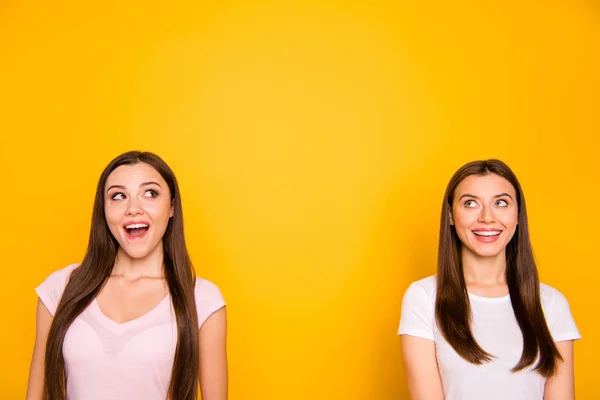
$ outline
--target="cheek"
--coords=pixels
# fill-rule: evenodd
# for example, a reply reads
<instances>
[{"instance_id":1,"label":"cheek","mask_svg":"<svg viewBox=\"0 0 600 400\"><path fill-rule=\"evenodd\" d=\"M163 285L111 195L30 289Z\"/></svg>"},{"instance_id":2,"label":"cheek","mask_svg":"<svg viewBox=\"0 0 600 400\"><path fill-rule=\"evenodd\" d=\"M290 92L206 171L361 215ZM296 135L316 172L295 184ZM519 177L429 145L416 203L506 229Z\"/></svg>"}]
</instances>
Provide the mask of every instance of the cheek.
<instances>
[{"instance_id":1,"label":"cheek","mask_svg":"<svg viewBox=\"0 0 600 400\"><path fill-rule=\"evenodd\" d=\"M507 229L512 230L516 229L517 224L518 220L518 216L517 212L510 212L503 215L502 216L500 221Z\"/></svg>"},{"instance_id":2,"label":"cheek","mask_svg":"<svg viewBox=\"0 0 600 400\"><path fill-rule=\"evenodd\" d=\"M151 217L155 221L167 220L170 216L170 203L166 202L158 202L154 203L147 204L146 211Z\"/></svg>"},{"instance_id":3,"label":"cheek","mask_svg":"<svg viewBox=\"0 0 600 400\"><path fill-rule=\"evenodd\" d=\"M453 216L456 229L457 228L468 228L476 221L477 217L474 212L469 212L464 210L455 211Z\"/></svg>"},{"instance_id":4,"label":"cheek","mask_svg":"<svg viewBox=\"0 0 600 400\"><path fill-rule=\"evenodd\" d=\"M454 227L457 235L461 243L466 244L469 240L469 229L476 220L476 217L473 217L473 213L463 210L456 210L453 215L454 223Z\"/></svg>"},{"instance_id":5,"label":"cheek","mask_svg":"<svg viewBox=\"0 0 600 400\"><path fill-rule=\"evenodd\" d=\"M105 207L104 211L106 222L110 225L118 224L120 221L122 214L118 208L119 207L111 206L107 206L109 207Z\"/></svg>"},{"instance_id":6,"label":"cheek","mask_svg":"<svg viewBox=\"0 0 600 400\"><path fill-rule=\"evenodd\" d=\"M113 207L105 207L105 219L108 226L109 230L114 238L118 239L120 236L121 215L124 215Z\"/></svg>"}]
</instances>

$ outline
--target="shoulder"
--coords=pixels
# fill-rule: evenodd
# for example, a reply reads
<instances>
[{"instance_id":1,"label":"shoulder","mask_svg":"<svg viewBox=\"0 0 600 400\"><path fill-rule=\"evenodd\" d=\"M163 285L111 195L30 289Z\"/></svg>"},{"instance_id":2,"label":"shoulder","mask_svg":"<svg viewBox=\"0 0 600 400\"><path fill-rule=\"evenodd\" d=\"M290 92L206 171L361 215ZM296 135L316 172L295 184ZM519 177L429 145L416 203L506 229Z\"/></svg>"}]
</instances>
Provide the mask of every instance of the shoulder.
<instances>
[{"instance_id":1,"label":"shoulder","mask_svg":"<svg viewBox=\"0 0 600 400\"><path fill-rule=\"evenodd\" d=\"M401 336L403 334L434 340L435 310L435 306L436 286L437 282L435 276L430 276L414 282L406 289L402 302L400 326L398 332Z\"/></svg>"},{"instance_id":2,"label":"shoulder","mask_svg":"<svg viewBox=\"0 0 600 400\"><path fill-rule=\"evenodd\" d=\"M431 276L426 277L416 281L412 284L419 286L428 291L434 291L436 290L437 280L435 275L431 275Z\"/></svg>"},{"instance_id":3,"label":"shoulder","mask_svg":"<svg viewBox=\"0 0 600 400\"><path fill-rule=\"evenodd\" d=\"M78 268L80 264L71 264L63 268L55 271L54 271L36 288L36 292L41 300L53 316L55 312L72 272Z\"/></svg>"},{"instance_id":4,"label":"shoulder","mask_svg":"<svg viewBox=\"0 0 600 400\"><path fill-rule=\"evenodd\" d=\"M568 301L565 295L557 289L549 285L540 282L540 295L542 306L545 312L551 315L554 313L560 313L565 312L570 313L570 306Z\"/></svg>"},{"instance_id":5,"label":"shoulder","mask_svg":"<svg viewBox=\"0 0 600 400\"><path fill-rule=\"evenodd\" d=\"M403 310L406 311L417 308L429 313L433 311L435 305L436 289L436 276L430 276L414 282L407 288L404 294L402 305Z\"/></svg>"},{"instance_id":6,"label":"shoulder","mask_svg":"<svg viewBox=\"0 0 600 400\"><path fill-rule=\"evenodd\" d=\"M568 302L566 298L560 291L553 287L544 283L540 283L540 296L543 308L550 312L552 310L559 306L566 304L568 305Z\"/></svg>"},{"instance_id":7,"label":"shoulder","mask_svg":"<svg viewBox=\"0 0 600 400\"><path fill-rule=\"evenodd\" d=\"M63 268L53 271L47 278L47 280L64 281L68 281L68 279L73 271L74 271L81 265L78 263L73 263Z\"/></svg>"},{"instance_id":8,"label":"shoulder","mask_svg":"<svg viewBox=\"0 0 600 400\"><path fill-rule=\"evenodd\" d=\"M197 276L195 284L195 294L196 298L201 300L213 297L218 296L222 297L222 293L218 286L209 280L198 277Z\"/></svg>"},{"instance_id":9,"label":"shoulder","mask_svg":"<svg viewBox=\"0 0 600 400\"><path fill-rule=\"evenodd\" d=\"M568 300L559 290L548 285L540 283L540 294L543 310L551 333L555 341L572 340L580 339L581 335L573 318Z\"/></svg>"},{"instance_id":10,"label":"shoulder","mask_svg":"<svg viewBox=\"0 0 600 400\"><path fill-rule=\"evenodd\" d=\"M44 286L47 288L60 288L64 289L73 271L74 271L80 266L79 262L74 264L71 264L63 268L56 270L49 274L42 284Z\"/></svg>"},{"instance_id":11,"label":"shoulder","mask_svg":"<svg viewBox=\"0 0 600 400\"><path fill-rule=\"evenodd\" d=\"M198 326L200 327L206 319L216 311L220 309L226 305L223 295L219 287L209 280L197 277L195 284L195 296L198 319Z\"/></svg>"},{"instance_id":12,"label":"shoulder","mask_svg":"<svg viewBox=\"0 0 600 400\"><path fill-rule=\"evenodd\" d=\"M421 294L421 296L425 295L428 299L435 299L437 287L437 282L436 277L437 276L433 275L413 282L406 290L406 294Z\"/></svg>"}]
</instances>

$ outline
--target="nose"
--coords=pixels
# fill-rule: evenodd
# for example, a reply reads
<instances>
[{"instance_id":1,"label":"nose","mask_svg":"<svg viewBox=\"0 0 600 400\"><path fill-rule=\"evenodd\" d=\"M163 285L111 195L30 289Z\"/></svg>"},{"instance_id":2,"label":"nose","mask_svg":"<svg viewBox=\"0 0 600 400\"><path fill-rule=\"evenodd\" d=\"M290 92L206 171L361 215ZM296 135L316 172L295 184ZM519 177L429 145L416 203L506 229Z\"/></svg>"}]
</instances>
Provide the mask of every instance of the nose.
<instances>
[{"instance_id":1,"label":"nose","mask_svg":"<svg viewBox=\"0 0 600 400\"><path fill-rule=\"evenodd\" d=\"M478 219L478 222L485 223L491 223L495 221L495 217L494 216L493 211L490 206L486 206L482 207L481 212Z\"/></svg>"},{"instance_id":2,"label":"nose","mask_svg":"<svg viewBox=\"0 0 600 400\"><path fill-rule=\"evenodd\" d=\"M128 216L134 216L138 215L143 214L143 210L141 206L140 201L135 197L133 196L129 198L129 201L127 205L126 214Z\"/></svg>"}]
</instances>

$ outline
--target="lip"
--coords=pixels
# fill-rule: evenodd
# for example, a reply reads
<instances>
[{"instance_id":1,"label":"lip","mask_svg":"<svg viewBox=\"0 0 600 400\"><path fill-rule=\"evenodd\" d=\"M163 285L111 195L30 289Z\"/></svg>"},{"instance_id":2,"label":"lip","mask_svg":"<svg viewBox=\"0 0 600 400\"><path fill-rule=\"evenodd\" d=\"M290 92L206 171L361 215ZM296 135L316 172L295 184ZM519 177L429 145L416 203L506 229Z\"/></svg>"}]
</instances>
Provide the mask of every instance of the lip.
<instances>
[{"instance_id":1,"label":"lip","mask_svg":"<svg viewBox=\"0 0 600 400\"><path fill-rule=\"evenodd\" d=\"M123 230L127 238L131 240L139 240L145 237L149 231L150 231L151 227L150 223L144 220L134 220L126 222L123 226ZM138 236L131 236L126 228L126 226L132 225L134 224L143 224L149 226L146 230L142 235Z\"/></svg>"},{"instance_id":2,"label":"lip","mask_svg":"<svg viewBox=\"0 0 600 400\"><path fill-rule=\"evenodd\" d=\"M492 243L498 240L502 234L503 230L499 229L474 229L476 230L472 230L473 235L477 241L484 243ZM494 236L480 236L475 233L477 232L499 232L499 234Z\"/></svg>"}]
</instances>

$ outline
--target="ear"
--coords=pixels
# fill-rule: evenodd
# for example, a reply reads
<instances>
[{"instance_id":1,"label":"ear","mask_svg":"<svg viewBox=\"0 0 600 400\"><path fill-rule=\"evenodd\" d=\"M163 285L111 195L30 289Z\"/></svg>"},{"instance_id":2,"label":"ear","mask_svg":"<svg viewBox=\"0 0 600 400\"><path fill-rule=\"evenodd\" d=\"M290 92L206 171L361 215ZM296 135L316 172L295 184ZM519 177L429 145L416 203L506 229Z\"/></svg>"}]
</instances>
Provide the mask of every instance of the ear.
<instances>
[{"instance_id":1,"label":"ear","mask_svg":"<svg viewBox=\"0 0 600 400\"><path fill-rule=\"evenodd\" d=\"M174 213L174 205L171 205L170 210L170 218L173 217Z\"/></svg>"},{"instance_id":2,"label":"ear","mask_svg":"<svg viewBox=\"0 0 600 400\"><path fill-rule=\"evenodd\" d=\"M450 225L453 226L454 226L454 222L451 210L450 210L448 214L449 216Z\"/></svg>"}]
</instances>

